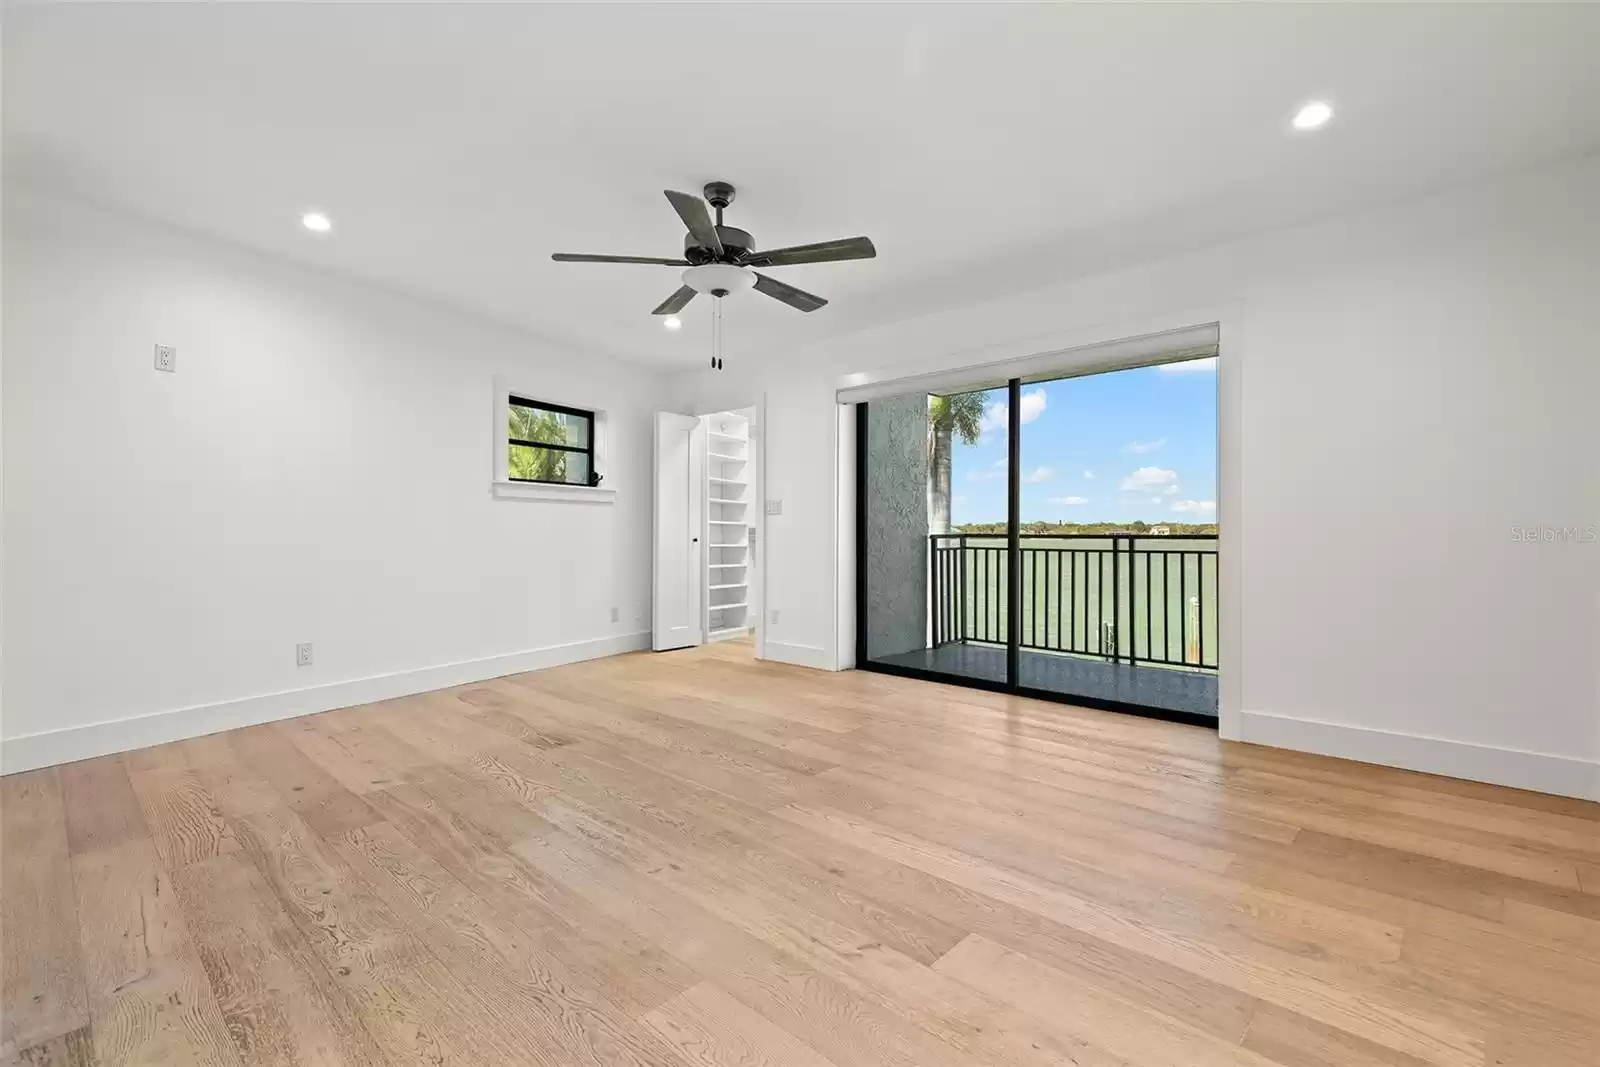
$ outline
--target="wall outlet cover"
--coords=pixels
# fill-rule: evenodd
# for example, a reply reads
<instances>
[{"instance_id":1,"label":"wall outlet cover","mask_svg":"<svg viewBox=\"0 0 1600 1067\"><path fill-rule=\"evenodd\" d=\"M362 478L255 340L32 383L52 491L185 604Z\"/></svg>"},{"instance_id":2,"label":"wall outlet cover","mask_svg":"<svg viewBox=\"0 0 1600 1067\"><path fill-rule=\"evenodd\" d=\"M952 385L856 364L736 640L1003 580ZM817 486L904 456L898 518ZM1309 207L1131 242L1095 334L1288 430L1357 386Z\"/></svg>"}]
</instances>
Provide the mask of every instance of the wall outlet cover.
<instances>
[{"instance_id":1,"label":"wall outlet cover","mask_svg":"<svg viewBox=\"0 0 1600 1067\"><path fill-rule=\"evenodd\" d=\"M169 345L157 344L154 350L154 366L158 371L169 372L176 372L176 351L174 346Z\"/></svg>"},{"instance_id":2,"label":"wall outlet cover","mask_svg":"<svg viewBox=\"0 0 1600 1067\"><path fill-rule=\"evenodd\" d=\"M296 662L299 667L311 666L313 662L313 645L309 642L304 643L298 643L296 646Z\"/></svg>"}]
</instances>

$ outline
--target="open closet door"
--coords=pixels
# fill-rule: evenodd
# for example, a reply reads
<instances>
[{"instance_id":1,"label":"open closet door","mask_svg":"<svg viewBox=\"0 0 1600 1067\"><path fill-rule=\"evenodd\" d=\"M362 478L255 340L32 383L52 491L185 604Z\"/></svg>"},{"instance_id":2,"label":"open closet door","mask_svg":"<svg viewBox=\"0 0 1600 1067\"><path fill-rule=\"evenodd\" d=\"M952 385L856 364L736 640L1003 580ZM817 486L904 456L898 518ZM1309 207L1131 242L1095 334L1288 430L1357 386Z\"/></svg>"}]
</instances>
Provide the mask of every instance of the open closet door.
<instances>
[{"instance_id":1,"label":"open closet door","mask_svg":"<svg viewBox=\"0 0 1600 1067\"><path fill-rule=\"evenodd\" d=\"M658 651L695 646L704 642L702 591L705 585L701 543L703 504L703 430L701 420L693 416L658 411L655 416L653 541L654 545L652 631L652 647Z\"/></svg>"}]
</instances>

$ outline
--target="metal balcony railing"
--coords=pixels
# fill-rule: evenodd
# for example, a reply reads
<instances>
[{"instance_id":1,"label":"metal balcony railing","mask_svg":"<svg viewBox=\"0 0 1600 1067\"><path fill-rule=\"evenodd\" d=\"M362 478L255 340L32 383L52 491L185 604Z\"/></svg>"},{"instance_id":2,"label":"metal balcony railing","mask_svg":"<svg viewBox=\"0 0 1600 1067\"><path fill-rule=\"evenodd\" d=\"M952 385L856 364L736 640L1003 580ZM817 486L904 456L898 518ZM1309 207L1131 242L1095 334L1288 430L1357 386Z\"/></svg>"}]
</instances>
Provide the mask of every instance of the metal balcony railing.
<instances>
[{"instance_id":1,"label":"metal balcony railing","mask_svg":"<svg viewBox=\"0 0 1600 1067\"><path fill-rule=\"evenodd\" d=\"M1039 534L1020 537L1022 613L1018 644L1023 649L1098 657L1113 661L1210 671L1217 669L1218 551L1215 535L1117 534L1101 535ZM929 536L931 638L935 646L957 642L1007 643L1009 614L1008 545L1004 535L950 534Z\"/></svg>"}]
</instances>

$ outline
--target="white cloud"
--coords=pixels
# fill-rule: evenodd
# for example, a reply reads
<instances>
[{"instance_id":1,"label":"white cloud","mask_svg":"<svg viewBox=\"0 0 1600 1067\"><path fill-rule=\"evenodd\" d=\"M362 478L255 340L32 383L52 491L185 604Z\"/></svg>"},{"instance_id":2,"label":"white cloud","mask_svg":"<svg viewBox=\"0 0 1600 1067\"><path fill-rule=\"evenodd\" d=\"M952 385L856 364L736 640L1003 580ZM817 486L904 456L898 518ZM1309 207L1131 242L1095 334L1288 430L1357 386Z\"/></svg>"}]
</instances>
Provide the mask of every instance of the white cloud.
<instances>
[{"instance_id":1,"label":"white cloud","mask_svg":"<svg viewBox=\"0 0 1600 1067\"><path fill-rule=\"evenodd\" d=\"M1173 470L1150 466L1139 468L1122 480L1121 489L1125 491L1139 491L1153 489L1176 483L1177 473Z\"/></svg>"},{"instance_id":2,"label":"white cloud","mask_svg":"<svg viewBox=\"0 0 1600 1067\"><path fill-rule=\"evenodd\" d=\"M1080 496L1066 496L1062 497L1053 497L1048 499L1047 503L1064 506L1076 506L1086 504L1089 502L1088 498Z\"/></svg>"},{"instance_id":3,"label":"white cloud","mask_svg":"<svg viewBox=\"0 0 1600 1067\"><path fill-rule=\"evenodd\" d=\"M1217 365L1217 357L1204 358L1173 363L1162 364L1159 369L1163 374L1215 373Z\"/></svg>"},{"instance_id":4,"label":"white cloud","mask_svg":"<svg viewBox=\"0 0 1600 1067\"><path fill-rule=\"evenodd\" d=\"M1162 498L1158 497L1154 497L1150 498L1150 504L1159 504L1162 502Z\"/></svg>"},{"instance_id":5,"label":"white cloud","mask_svg":"<svg viewBox=\"0 0 1600 1067\"><path fill-rule=\"evenodd\" d=\"M1021 423L1025 425L1034 421L1043 413L1047 405L1045 388L1041 387L1022 394L1020 407ZM1002 432L1008 430L1009 411L1008 402L1002 401L987 407L982 420L981 429L983 433Z\"/></svg>"},{"instance_id":6,"label":"white cloud","mask_svg":"<svg viewBox=\"0 0 1600 1067\"><path fill-rule=\"evenodd\" d=\"M1038 483L1047 480L1053 476L1053 471L1047 467L1039 467L1033 471L1022 474L1021 480L1026 483Z\"/></svg>"},{"instance_id":7,"label":"white cloud","mask_svg":"<svg viewBox=\"0 0 1600 1067\"><path fill-rule=\"evenodd\" d=\"M1167 442L1166 436L1147 442L1134 441L1125 446L1126 451L1133 454L1145 454L1162 448Z\"/></svg>"},{"instance_id":8,"label":"white cloud","mask_svg":"<svg viewBox=\"0 0 1600 1067\"><path fill-rule=\"evenodd\" d=\"M1164 491L1165 495L1170 496L1177 495L1180 490L1176 484L1169 484Z\"/></svg>"},{"instance_id":9,"label":"white cloud","mask_svg":"<svg viewBox=\"0 0 1600 1067\"><path fill-rule=\"evenodd\" d=\"M1091 480L1095 478L1095 474L1093 470L1085 470L1083 473L1083 478L1087 480Z\"/></svg>"},{"instance_id":10,"label":"white cloud","mask_svg":"<svg viewBox=\"0 0 1600 1067\"><path fill-rule=\"evenodd\" d=\"M1206 500L1183 500L1173 502L1172 510L1176 512L1195 513L1209 513L1215 511L1216 505L1214 501Z\"/></svg>"}]
</instances>

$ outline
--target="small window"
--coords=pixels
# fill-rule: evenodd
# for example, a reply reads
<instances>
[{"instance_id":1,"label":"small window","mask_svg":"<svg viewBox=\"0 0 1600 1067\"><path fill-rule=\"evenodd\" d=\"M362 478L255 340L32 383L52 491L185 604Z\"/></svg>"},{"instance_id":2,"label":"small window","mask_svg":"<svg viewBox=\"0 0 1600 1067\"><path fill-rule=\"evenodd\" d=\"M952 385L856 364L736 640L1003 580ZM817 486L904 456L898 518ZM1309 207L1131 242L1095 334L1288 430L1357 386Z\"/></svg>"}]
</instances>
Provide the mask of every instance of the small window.
<instances>
[{"instance_id":1,"label":"small window","mask_svg":"<svg viewBox=\"0 0 1600 1067\"><path fill-rule=\"evenodd\" d=\"M594 416L592 412L525 400L512 395L509 399L508 454L508 476L510 481L592 486L600 485L601 476L594 468L595 435Z\"/></svg>"}]
</instances>

